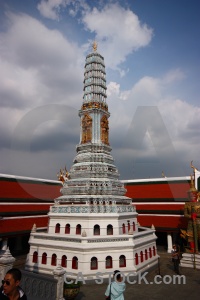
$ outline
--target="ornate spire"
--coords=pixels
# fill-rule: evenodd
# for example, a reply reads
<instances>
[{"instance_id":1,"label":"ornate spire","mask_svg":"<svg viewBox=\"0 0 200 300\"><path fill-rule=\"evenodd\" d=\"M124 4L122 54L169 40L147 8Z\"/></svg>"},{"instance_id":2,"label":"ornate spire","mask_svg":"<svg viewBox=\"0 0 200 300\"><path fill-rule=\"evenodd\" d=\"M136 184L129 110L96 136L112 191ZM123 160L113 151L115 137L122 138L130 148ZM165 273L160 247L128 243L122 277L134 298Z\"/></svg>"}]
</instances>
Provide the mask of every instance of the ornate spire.
<instances>
[{"instance_id":1,"label":"ornate spire","mask_svg":"<svg viewBox=\"0 0 200 300\"><path fill-rule=\"evenodd\" d=\"M61 169L59 176L64 179L63 186L61 190L62 196L55 201L74 203L78 202L103 205L107 205L111 202L116 203L130 204L130 199L124 196L126 191L122 182L119 181L119 172L114 164L114 160L110 152L112 150L109 143L109 120L110 115L106 101L106 76L104 60L103 56L96 51L97 47L96 41L93 44L93 52L89 53L86 57L84 73L83 102L79 111L80 123L80 141L76 148L77 152L74 163L69 172L68 180Z\"/></svg>"},{"instance_id":2,"label":"ornate spire","mask_svg":"<svg viewBox=\"0 0 200 300\"><path fill-rule=\"evenodd\" d=\"M81 144L91 143L100 144L104 144L109 145L109 124L108 119L110 115L108 111L108 107L106 103L106 76L104 60L103 56L96 52L97 48L97 44L94 40L93 47L93 52L87 55L85 64L83 96L83 104L79 113L80 118L81 116Z\"/></svg>"},{"instance_id":3,"label":"ornate spire","mask_svg":"<svg viewBox=\"0 0 200 300\"><path fill-rule=\"evenodd\" d=\"M106 75L105 68L104 59L100 54L96 52L97 46L96 42L93 43L93 50L95 51L87 55L85 63L84 82L84 87L83 102L84 104L88 104L90 103L90 108L94 107L94 105L91 106L91 104L99 104L97 103L105 104L107 96L106 95Z\"/></svg>"}]
</instances>

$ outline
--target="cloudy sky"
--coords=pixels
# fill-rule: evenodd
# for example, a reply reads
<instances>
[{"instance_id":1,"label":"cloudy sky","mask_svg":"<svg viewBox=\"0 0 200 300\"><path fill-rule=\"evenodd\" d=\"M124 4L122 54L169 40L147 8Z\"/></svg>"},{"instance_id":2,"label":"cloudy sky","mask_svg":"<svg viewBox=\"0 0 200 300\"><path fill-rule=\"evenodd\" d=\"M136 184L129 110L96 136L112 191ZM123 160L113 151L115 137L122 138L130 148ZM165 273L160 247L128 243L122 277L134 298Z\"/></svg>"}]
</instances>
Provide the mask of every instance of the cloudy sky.
<instances>
[{"instance_id":1,"label":"cloudy sky","mask_svg":"<svg viewBox=\"0 0 200 300\"><path fill-rule=\"evenodd\" d=\"M120 1L52 0L0 0L0 7L0 168L0 173L51 179L56 179L56 174L60 168L66 166L68 170L73 163L80 134L80 121L78 113L82 103L85 56L92 51L91 44L95 39L98 43L98 52L104 56L107 75L107 101L111 115L109 120L110 128L110 142L114 159L119 171L121 179L130 179L160 177L163 170L167 177L176 176L186 176L191 173L190 160L200 170L199 150L200 146L200 53L200 6L198 0L124 0Z\"/></svg>"}]
</instances>

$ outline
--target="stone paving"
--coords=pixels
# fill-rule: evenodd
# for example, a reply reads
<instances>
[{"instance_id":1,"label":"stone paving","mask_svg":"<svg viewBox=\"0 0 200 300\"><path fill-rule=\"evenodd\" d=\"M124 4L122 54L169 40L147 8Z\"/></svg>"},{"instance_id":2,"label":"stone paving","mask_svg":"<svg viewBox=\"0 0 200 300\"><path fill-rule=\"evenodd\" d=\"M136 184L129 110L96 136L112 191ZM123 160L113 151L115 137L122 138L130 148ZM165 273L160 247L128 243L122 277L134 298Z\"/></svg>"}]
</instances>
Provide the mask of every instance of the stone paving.
<instances>
[{"instance_id":1,"label":"stone paving","mask_svg":"<svg viewBox=\"0 0 200 300\"><path fill-rule=\"evenodd\" d=\"M155 300L159 299L165 300L180 299L195 300L200 299L200 271L192 268L180 268L181 277L180 278L180 284L178 283L178 279L173 276L174 274L176 277L176 273L174 272L172 263L170 258L170 254L163 251L157 252L160 256L159 263L157 268L149 272L145 277L149 284L145 283L145 280L141 280L141 283L131 284L126 283L126 290L124 294L125 300L139 300L148 299ZM107 285L106 283L101 285L95 284L91 285L87 284L82 286L79 294L75 300L100 300L105 299L104 295ZM157 285L154 281L156 275L161 275L158 279L161 283ZM175 279L176 283L170 283L168 282Z\"/></svg>"}]
</instances>

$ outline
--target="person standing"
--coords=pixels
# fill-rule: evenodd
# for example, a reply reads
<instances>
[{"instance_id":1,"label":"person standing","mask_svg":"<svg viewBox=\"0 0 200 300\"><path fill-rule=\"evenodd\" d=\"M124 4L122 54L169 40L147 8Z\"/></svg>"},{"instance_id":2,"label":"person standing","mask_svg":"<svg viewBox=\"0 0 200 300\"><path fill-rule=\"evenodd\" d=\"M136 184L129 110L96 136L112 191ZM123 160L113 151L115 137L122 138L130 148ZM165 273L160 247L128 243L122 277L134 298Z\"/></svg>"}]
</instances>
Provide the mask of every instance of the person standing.
<instances>
[{"instance_id":1,"label":"person standing","mask_svg":"<svg viewBox=\"0 0 200 300\"><path fill-rule=\"evenodd\" d=\"M178 275L179 273L179 261L180 263L179 251L176 245L173 245L173 248L171 253L172 255L172 261L174 265L174 270Z\"/></svg>"},{"instance_id":2,"label":"person standing","mask_svg":"<svg viewBox=\"0 0 200 300\"><path fill-rule=\"evenodd\" d=\"M2 280L2 286L0 290L0 300L27 300L27 298L23 290L19 286L21 278L21 272L20 270L16 268L11 268L6 274L4 278L4 280Z\"/></svg>"},{"instance_id":3,"label":"person standing","mask_svg":"<svg viewBox=\"0 0 200 300\"><path fill-rule=\"evenodd\" d=\"M114 279L108 286L105 293L106 299L108 299L110 295L110 300L124 300L124 296L123 294L125 290L126 286L124 282L123 283L123 278L120 273L120 271L116 270L113 275Z\"/></svg>"}]
</instances>

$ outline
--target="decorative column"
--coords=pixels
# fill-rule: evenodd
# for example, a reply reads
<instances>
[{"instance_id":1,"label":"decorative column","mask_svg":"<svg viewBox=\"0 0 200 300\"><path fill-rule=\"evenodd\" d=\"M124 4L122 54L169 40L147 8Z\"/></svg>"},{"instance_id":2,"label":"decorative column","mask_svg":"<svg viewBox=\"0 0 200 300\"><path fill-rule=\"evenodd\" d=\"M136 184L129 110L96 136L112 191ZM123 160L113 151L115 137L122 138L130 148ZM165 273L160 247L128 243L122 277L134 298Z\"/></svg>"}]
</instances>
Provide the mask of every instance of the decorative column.
<instances>
[{"instance_id":1,"label":"decorative column","mask_svg":"<svg viewBox=\"0 0 200 300\"><path fill-rule=\"evenodd\" d=\"M170 253L171 253L172 247L172 238L171 233L167 233L167 252Z\"/></svg>"},{"instance_id":2,"label":"decorative column","mask_svg":"<svg viewBox=\"0 0 200 300\"><path fill-rule=\"evenodd\" d=\"M67 272L60 266L58 266L53 272L54 277L57 281L57 285L56 300L64 300L63 294L64 278L64 274Z\"/></svg>"}]
</instances>

